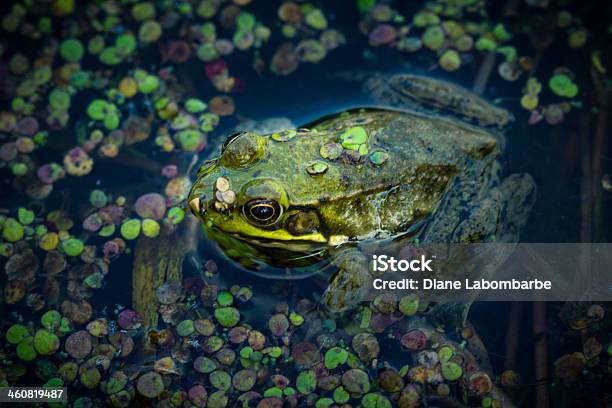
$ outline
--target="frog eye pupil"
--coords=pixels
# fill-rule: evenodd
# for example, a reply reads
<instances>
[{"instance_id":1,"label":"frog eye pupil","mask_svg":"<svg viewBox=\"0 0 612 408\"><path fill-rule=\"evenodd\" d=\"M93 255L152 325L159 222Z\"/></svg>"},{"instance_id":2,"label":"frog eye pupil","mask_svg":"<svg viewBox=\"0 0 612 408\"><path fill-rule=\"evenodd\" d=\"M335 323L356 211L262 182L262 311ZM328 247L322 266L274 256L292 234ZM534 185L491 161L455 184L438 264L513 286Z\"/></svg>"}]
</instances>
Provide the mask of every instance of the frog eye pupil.
<instances>
[{"instance_id":1,"label":"frog eye pupil","mask_svg":"<svg viewBox=\"0 0 612 408\"><path fill-rule=\"evenodd\" d=\"M280 207L276 201L265 199L257 199L251 201L247 204L244 212L247 217L259 224L269 225L275 222L280 216Z\"/></svg>"},{"instance_id":2,"label":"frog eye pupil","mask_svg":"<svg viewBox=\"0 0 612 408\"><path fill-rule=\"evenodd\" d=\"M253 206L250 210L253 217L263 221L266 221L273 217L274 213L274 210L272 206L265 204L258 204L260 205Z\"/></svg>"}]
</instances>

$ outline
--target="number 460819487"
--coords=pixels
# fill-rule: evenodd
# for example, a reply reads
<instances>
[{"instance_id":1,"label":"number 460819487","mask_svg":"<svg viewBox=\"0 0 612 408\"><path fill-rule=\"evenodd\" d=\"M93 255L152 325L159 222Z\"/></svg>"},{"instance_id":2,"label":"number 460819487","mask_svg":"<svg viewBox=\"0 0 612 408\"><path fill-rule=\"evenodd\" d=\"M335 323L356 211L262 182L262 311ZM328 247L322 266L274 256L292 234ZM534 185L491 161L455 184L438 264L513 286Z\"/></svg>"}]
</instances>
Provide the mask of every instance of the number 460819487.
<instances>
[{"instance_id":1,"label":"number 460819487","mask_svg":"<svg viewBox=\"0 0 612 408\"><path fill-rule=\"evenodd\" d=\"M28 387L8 387L4 388L1 388L0 397L1 402L32 402L59 401L65 399L65 389L61 388Z\"/></svg>"}]
</instances>

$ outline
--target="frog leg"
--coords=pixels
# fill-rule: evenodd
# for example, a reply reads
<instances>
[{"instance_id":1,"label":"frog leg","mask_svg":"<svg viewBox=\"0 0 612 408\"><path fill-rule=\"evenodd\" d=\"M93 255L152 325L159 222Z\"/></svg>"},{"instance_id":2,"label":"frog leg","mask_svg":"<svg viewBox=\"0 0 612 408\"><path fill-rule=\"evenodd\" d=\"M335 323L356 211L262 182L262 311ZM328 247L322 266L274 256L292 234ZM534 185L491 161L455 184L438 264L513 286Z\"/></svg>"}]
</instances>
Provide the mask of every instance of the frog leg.
<instances>
[{"instance_id":1,"label":"frog leg","mask_svg":"<svg viewBox=\"0 0 612 408\"><path fill-rule=\"evenodd\" d=\"M519 234L527 222L536 197L536 185L532 177L527 174L512 174L503 180L499 188L504 198L504 205L502 209L502 215L503 221L502 226L497 234L497 242L519 242Z\"/></svg>"},{"instance_id":2,"label":"frog leg","mask_svg":"<svg viewBox=\"0 0 612 408\"><path fill-rule=\"evenodd\" d=\"M447 220L440 226L451 227L452 232L450 241L458 243L485 242L515 243L519 241L519 233L526 222L535 197L535 184L530 176L525 174L514 174L501 181L499 185L490 191L486 197L473 206L468 216L464 219L452 218L452 223ZM474 291L466 302L448 303L442 303L432 310L432 318L451 326L465 325L470 306L478 295L478 291ZM498 267L503 264L512 253L513 245L483 247L483 252L477 255L481 259L487 259L486 263L479 263L478 276L489 279L494 276ZM461 278L475 277L473 271ZM452 227L456 221L456 226Z\"/></svg>"},{"instance_id":3,"label":"frog leg","mask_svg":"<svg viewBox=\"0 0 612 408\"><path fill-rule=\"evenodd\" d=\"M332 263L338 267L338 271L330 278L329 284L322 296L322 301L332 313L339 313L350 310L358 305L361 301L365 300L365 294L371 279L371 275L366 257L363 253L356 249L349 249L338 254L332 259Z\"/></svg>"}]
</instances>

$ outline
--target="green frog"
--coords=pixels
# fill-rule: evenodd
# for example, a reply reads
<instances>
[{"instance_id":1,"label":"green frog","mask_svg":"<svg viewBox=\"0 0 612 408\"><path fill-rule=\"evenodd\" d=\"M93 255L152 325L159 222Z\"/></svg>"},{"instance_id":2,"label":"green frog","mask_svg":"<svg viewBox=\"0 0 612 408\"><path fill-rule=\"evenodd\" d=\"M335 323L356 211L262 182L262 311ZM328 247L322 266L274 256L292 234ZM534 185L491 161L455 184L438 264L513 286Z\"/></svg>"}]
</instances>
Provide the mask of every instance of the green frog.
<instances>
[{"instance_id":1,"label":"green frog","mask_svg":"<svg viewBox=\"0 0 612 408\"><path fill-rule=\"evenodd\" d=\"M203 163L188 198L190 209L202 222L209 238L217 242L226 254L247 268L257 270L265 266L278 267L279 277L295 276L291 270L308 270L308 264L321 271L323 264L333 266L328 286L322 296L323 303L334 313L349 310L363 298L372 281L370 262L362 249L367 244L388 242L429 243L516 242L528 215L534 195L534 183L528 175L517 174L502 178L499 160L504 137L495 131L430 112L367 107L354 109L329 116L299 128L264 134L247 131L234 134L224 143L220 155ZM465 107L466 116L493 114L499 118L501 108L492 106L487 110L483 100L453 85L452 92L464 92L460 104L454 98L453 113ZM424 78L415 101L428 83L437 90L446 82Z\"/></svg>"}]
</instances>

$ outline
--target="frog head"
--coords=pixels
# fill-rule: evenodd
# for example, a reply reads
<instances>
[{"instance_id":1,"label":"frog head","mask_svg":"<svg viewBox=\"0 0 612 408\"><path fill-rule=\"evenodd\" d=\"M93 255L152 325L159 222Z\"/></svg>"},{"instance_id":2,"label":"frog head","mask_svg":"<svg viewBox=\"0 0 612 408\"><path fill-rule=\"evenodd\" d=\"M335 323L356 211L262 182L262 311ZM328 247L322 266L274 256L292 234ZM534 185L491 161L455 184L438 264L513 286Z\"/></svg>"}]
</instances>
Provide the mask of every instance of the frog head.
<instances>
[{"instance_id":1,"label":"frog head","mask_svg":"<svg viewBox=\"0 0 612 408\"><path fill-rule=\"evenodd\" d=\"M296 259L305 260L309 255L319 253L329 240L322 233L317 213L305 205L297 205L292 199L286 176L276 177L275 172L284 171L283 166L276 166L270 137L251 132L241 132L227 138L219 157L205 162L200 169L188 199L189 206L194 215L202 221L209 237L218 242L228 255L234 258L244 258L240 262L247 265L259 260L270 265L293 266Z\"/></svg>"}]
</instances>

